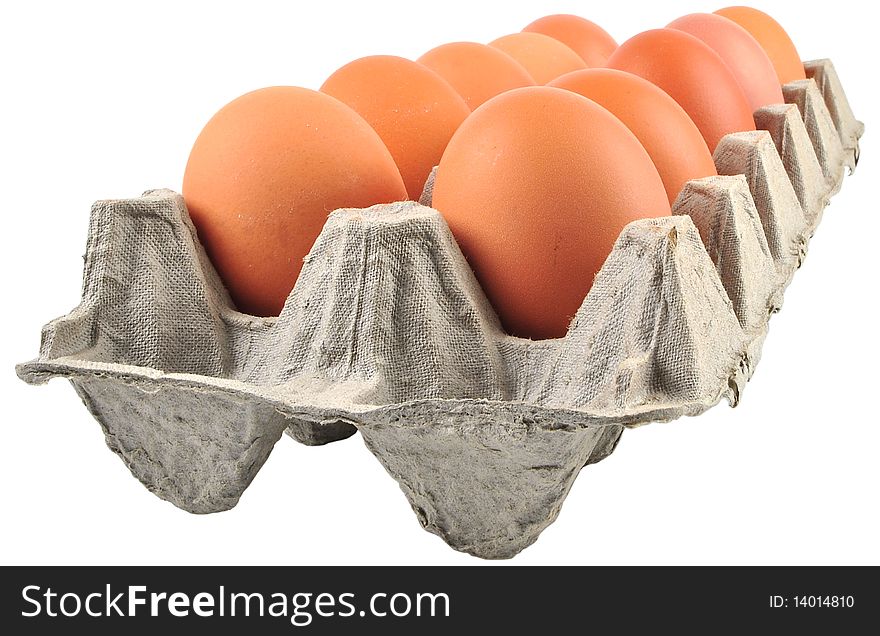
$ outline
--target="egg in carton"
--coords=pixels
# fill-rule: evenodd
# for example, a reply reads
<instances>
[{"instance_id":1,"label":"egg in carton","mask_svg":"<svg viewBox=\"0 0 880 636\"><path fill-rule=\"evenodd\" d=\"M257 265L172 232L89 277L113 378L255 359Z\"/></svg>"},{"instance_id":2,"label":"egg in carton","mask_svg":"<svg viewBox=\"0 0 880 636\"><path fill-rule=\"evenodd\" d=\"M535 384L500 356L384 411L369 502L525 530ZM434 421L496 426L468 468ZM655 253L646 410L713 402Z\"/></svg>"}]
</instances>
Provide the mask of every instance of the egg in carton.
<instances>
[{"instance_id":1,"label":"egg in carton","mask_svg":"<svg viewBox=\"0 0 880 636\"><path fill-rule=\"evenodd\" d=\"M430 207L431 179L420 202L405 202L331 212L279 317L259 318L237 312L201 246L181 196L167 190L150 191L137 199L100 201L92 207L81 305L43 327L39 358L16 367L20 378L35 385L54 377L67 377L103 430L108 445L151 492L190 513L211 513L233 508L284 432L310 446L343 439L359 430L367 446L399 484L423 526L455 548L483 558L508 558L530 545L555 518L579 470L610 455L625 428L701 413L725 398L735 405L759 358L770 315L780 308L783 291L806 253L806 245L847 167L854 170L863 126L854 118L830 61L806 63L808 79L785 86L786 104L765 107L754 114L759 131L727 135L714 153L719 176L689 181L674 205L672 217L636 221L625 227L563 339L532 341L506 335L441 215Z\"/></svg>"}]
</instances>

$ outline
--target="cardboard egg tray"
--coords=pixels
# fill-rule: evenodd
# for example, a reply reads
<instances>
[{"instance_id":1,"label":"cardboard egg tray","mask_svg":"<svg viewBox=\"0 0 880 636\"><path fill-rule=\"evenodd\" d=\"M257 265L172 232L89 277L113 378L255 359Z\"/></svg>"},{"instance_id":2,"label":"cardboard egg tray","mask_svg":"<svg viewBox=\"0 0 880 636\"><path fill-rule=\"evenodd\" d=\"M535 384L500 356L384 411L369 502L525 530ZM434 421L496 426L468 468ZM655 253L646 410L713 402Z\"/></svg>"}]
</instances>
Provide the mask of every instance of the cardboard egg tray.
<instances>
[{"instance_id":1,"label":"cardboard egg tray","mask_svg":"<svg viewBox=\"0 0 880 636\"><path fill-rule=\"evenodd\" d=\"M783 87L787 103L763 108L754 115L759 131L727 135L714 154L720 176L689 182L674 205L675 216L631 222L623 231L564 338L536 342L506 335L439 212L412 201L332 212L279 318L258 318L237 312L198 241L181 196L167 190L151 191L137 199L98 201L92 208L81 305L43 327L39 358L16 367L19 377L39 385L54 377L67 377L103 430L108 445L152 493L193 514L233 508L284 432L305 445L324 444L360 432L367 447L398 482L423 526L455 548L483 558L510 558L532 543L555 518L578 472L612 453L624 428L701 413L725 398L735 405L760 356L770 315L776 312L830 196L840 188L845 168L855 168L863 125L855 120L830 61L806 63L809 79ZM422 202L430 204L430 181Z\"/></svg>"}]
</instances>

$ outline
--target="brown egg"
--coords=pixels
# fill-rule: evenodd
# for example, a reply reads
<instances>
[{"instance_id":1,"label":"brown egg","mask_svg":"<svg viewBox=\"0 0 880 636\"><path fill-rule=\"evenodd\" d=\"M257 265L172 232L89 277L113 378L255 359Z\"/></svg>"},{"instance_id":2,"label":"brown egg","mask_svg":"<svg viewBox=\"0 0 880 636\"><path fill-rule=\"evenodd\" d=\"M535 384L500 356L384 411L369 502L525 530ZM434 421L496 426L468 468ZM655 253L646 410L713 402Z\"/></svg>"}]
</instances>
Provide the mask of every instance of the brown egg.
<instances>
[{"instance_id":1,"label":"brown egg","mask_svg":"<svg viewBox=\"0 0 880 636\"><path fill-rule=\"evenodd\" d=\"M663 182L670 205L674 202L686 182L693 179L717 175L712 156L699 130L679 104L655 85L636 75L612 69L587 69L567 74L555 80L548 85L573 91L596 102L621 120L637 137L653 161Z\"/></svg>"},{"instance_id":2,"label":"brown egg","mask_svg":"<svg viewBox=\"0 0 880 636\"><path fill-rule=\"evenodd\" d=\"M770 16L765 13L753 8L742 6L735 6L718 10L715 13L737 23L751 34L762 47L773 64L780 84L785 84L793 81L806 79L803 64L794 44L784 28Z\"/></svg>"},{"instance_id":3,"label":"brown egg","mask_svg":"<svg viewBox=\"0 0 880 636\"><path fill-rule=\"evenodd\" d=\"M698 38L719 54L736 77L739 84L748 98L753 111L770 104L779 104L784 102L780 84L773 65L766 53L750 33L731 20L715 14L698 13L684 16L671 23L666 27L683 31Z\"/></svg>"},{"instance_id":4,"label":"brown egg","mask_svg":"<svg viewBox=\"0 0 880 636\"><path fill-rule=\"evenodd\" d=\"M534 85L536 83L522 65L501 50L482 44L471 42L455 42L439 46L422 55L417 61L431 69L446 80L465 100L469 107L473 110L492 97L511 89Z\"/></svg>"},{"instance_id":5,"label":"brown egg","mask_svg":"<svg viewBox=\"0 0 880 636\"><path fill-rule=\"evenodd\" d=\"M527 33L521 32L504 36L493 41L489 45L504 52L514 58L525 68L538 84L544 84L565 73L585 68L586 65L577 53L567 46L554 38L538 33Z\"/></svg>"},{"instance_id":6,"label":"brown egg","mask_svg":"<svg viewBox=\"0 0 880 636\"><path fill-rule=\"evenodd\" d=\"M609 59L608 67L636 74L655 84L679 103L699 129L712 153L722 137L733 132L755 130L751 106L736 78L720 56L699 39L681 31L670 29L658 29L640 33L622 44Z\"/></svg>"},{"instance_id":7,"label":"brown egg","mask_svg":"<svg viewBox=\"0 0 880 636\"><path fill-rule=\"evenodd\" d=\"M602 67L617 47L617 43L606 31L596 24L579 16L564 14L557 14L543 17L531 23L522 30L526 32L540 33L551 37L565 44L579 55L588 67Z\"/></svg>"},{"instance_id":8,"label":"brown egg","mask_svg":"<svg viewBox=\"0 0 880 636\"><path fill-rule=\"evenodd\" d=\"M339 101L318 92L296 87L271 87L248 93L225 105L204 127L191 150L183 181L183 196L199 237L239 311L266 317L279 314L300 272L303 261L320 232L330 211L344 207L360 207L406 199L406 190L392 157L378 136L360 116Z\"/></svg>"},{"instance_id":9,"label":"brown egg","mask_svg":"<svg viewBox=\"0 0 880 636\"><path fill-rule=\"evenodd\" d=\"M377 132L395 160L405 184L410 199L417 200L431 171L437 164L451 136L470 112L470 108L449 83L429 68L410 60L393 56L371 56L358 59L340 68L327 79L320 90L342 101L362 116Z\"/></svg>"},{"instance_id":10,"label":"brown egg","mask_svg":"<svg viewBox=\"0 0 880 636\"><path fill-rule=\"evenodd\" d=\"M442 213L505 328L513 335L536 339L562 337L624 226L634 219L670 215L670 208L661 180L652 161L638 140L620 121L599 105L570 91L549 87L529 87L506 92L486 102L470 116L452 138L440 162L434 186L432 205Z\"/></svg>"}]
</instances>

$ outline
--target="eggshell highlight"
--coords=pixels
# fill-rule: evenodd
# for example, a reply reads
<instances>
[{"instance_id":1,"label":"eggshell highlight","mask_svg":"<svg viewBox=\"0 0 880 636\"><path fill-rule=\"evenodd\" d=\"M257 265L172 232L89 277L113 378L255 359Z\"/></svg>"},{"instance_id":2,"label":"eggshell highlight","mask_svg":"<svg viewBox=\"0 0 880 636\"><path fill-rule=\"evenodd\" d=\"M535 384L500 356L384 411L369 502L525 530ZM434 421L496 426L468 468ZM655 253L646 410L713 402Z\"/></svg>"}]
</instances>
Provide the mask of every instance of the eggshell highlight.
<instances>
[{"instance_id":1,"label":"eggshell highlight","mask_svg":"<svg viewBox=\"0 0 880 636\"><path fill-rule=\"evenodd\" d=\"M736 77L739 84L748 98L753 111L767 105L784 103L781 87L774 67L764 50L751 34L736 23L719 15L711 14L689 14L674 21L666 27L683 31L698 38L719 54Z\"/></svg>"},{"instance_id":2,"label":"eggshell highlight","mask_svg":"<svg viewBox=\"0 0 880 636\"><path fill-rule=\"evenodd\" d=\"M600 26L584 18L575 15L565 14L557 14L542 17L526 26L523 31L543 34L562 42L579 55L588 67L602 67L619 44Z\"/></svg>"},{"instance_id":3,"label":"eggshell highlight","mask_svg":"<svg viewBox=\"0 0 880 636\"><path fill-rule=\"evenodd\" d=\"M534 79L537 84L544 85L563 74L587 67L579 55L563 43L551 37L538 33L529 33L521 32L504 36L492 41L489 45L504 52L520 63Z\"/></svg>"},{"instance_id":4,"label":"eggshell highlight","mask_svg":"<svg viewBox=\"0 0 880 636\"><path fill-rule=\"evenodd\" d=\"M658 29L640 33L622 44L609 59L608 67L639 75L658 86L673 98L688 114L700 131L709 149L713 152L722 136L734 132L755 130L751 106L736 78L720 56L698 38L678 30Z\"/></svg>"},{"instance_id":5,"label":"eggshell highlight","mask_svg":"<svg viewBox=\"0 0 880 636\"><path fill-rule=\"evenodd\" d=\"M803 63L792 40L782 26L769 15L754 8L742 6L734 6L718 10L714 13L735 22L748 31L760 44L773 64L776 71L779 83L783 85L793 81L806 79Z\"/></svg>"},{"instance_id":6,"label":"eggshell highlight","mask_svg":"<svg viewBox=\"0 0 880 636\"><path fill-rule=\"evenodd\" d=\"M321 92L332 96L346 104L363 117L379 135L394 159L404 181L410 199L418 200L431 170L437 165L450 138L461 123L470 113L470 108L450 84L431 69L405 58L383 55L360 58L342 67L332 74L321 87Z\"/></svg>"},{"instance_id":7,"label":"eggshell highlight","mask_svg":"<svg viewBox=\"0 0 880 636\"><path fill-rule=\"evenodd\" d=\"M491 98L503 92L517 88L535 85L535 81L522 65L501 50L482 44L471 42L455 42L438 46L418 58L417 62L426 66L445 79L459 94L472 110Z\"/></svg>"},{"instance_id":8,"label":"eggshell highlight","mask_svg":"<svg viewBox=\"0 0 880 636\"><path fill-rule=\"evenodd\" d=\"M713 159L699 130L679 104L657 86L636 75L612 69L588 69L566 74L548 85L569 90L592 100L612 113L633 132L650 156L663 182L670 205L674 202L686 182L693 179L717 175Z\"/></svg>"},{"instance_id":9,"label":"eggshell highlight","mask_svg":"<svg viewBox=\"0 0 880 636\"><path fill-rule=\"evenodd\" d=\"M183 195L192 221L209 257L240 311L261 316L278 315L295 283L305 258L322 228L330 211L345 207L360 207L406 199L406 190L392 157L374 130L352 110L332 97L301 87L271 87L248 93L227 104L211 118L199 135L190 153L183 181Z\"/></svg>"},{"instance_id":10,"label":"eggshell highlight","mask_svg":"<svg viewBox=\"0 0 880 636\"><path fill-rule=\"evenodd\" d=\"M670 208L662 182L648 154L636 138L620 121L599 105L570 91L549 87L529 87L503 93L479 107L454 135L439 165L433 192L433 205L442 213L508 333L535 339L563 337L624 225L635 219L670 215Z\"/></svg>"}]
</instances>

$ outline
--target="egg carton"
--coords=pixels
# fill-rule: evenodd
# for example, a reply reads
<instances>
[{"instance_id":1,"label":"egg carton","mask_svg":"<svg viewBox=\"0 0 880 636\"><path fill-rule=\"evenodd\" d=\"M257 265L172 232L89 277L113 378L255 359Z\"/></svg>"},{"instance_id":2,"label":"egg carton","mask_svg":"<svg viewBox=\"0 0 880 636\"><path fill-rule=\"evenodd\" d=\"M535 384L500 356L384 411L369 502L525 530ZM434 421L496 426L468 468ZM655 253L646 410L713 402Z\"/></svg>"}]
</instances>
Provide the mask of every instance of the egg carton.
<instances>
[{"instance_id":1,"label":"egg carton","mask_svg":"<svg viewBox=\"0 0 880 636\"><path fill-rule=\"evenodd\" d=\"M201 246L181 196L167 190L153 190L136 199L99 201L92 207L81 305L43 327L39 357L16 368L27 383L40 384L55 376L67 378L104 431L107 444L150 491L188 512L209 513L233 508L284 432L309 446L343 439L359 431L367 447L398 482L422 525L455 548L483 558L510 558L532 543L555 518L580 468L609 456L625 428L701 413L725 398L735 405L760 356L769 318L781 305L783 291L805 255L808 242L831 195L839 189L846 167L855 168L863 126L854 118L829 60L805 64L810 79L785 86L786 104L767 107L754 114L759 130L724 137L714 156L720 176L688 182L669 217L636 221L625 227L563 339L532 341L506 335L441 215L426 204L407 202L331 212L279 317L262 319L237 312ZM421 202L430 205L431 181Z\"/></svg>"}]
</instances>

